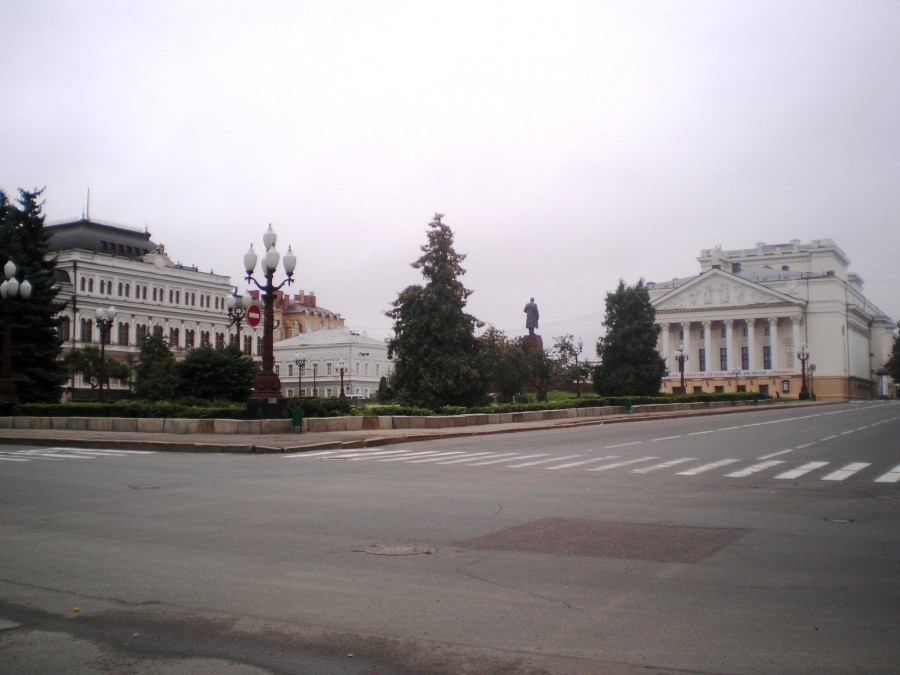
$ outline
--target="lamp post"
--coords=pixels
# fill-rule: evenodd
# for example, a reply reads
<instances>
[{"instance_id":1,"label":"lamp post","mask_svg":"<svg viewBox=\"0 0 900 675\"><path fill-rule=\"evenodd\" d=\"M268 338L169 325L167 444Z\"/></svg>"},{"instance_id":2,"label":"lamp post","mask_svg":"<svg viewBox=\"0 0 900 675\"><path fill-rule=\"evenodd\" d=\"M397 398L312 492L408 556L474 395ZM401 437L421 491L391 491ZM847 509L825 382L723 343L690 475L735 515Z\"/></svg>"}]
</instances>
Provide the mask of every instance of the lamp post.
<instances>
[{"instance_id":1,"label":"lamp post","mask_svg":"<svg viewBox=\"0 0 900 675\"><path fill-rule=\"evenodd\" d=\"M306 358L304 354L297 351L294 362L298 369L298 397L303 397L302 382L302 376L306 363Z\"/></svg>"},{"instance_id":2,"label":"lamp post","mask_svg":"<svg viewBox=\"0 0 900 675\"><path fill-rule=\"evenodd\" d=\"M274 302L277 291L285 285L292 283L294 270L297 260L290 247L282 259L286 278L279 284L275 286L273 279L278 266L280 256L275 246L277 237L270 225L263 237L263 241L266 251L262 262L261 271L264 277L264 284L255 279L254 274L258 258L252 246L243 258L247 282L251 282L261 291L264 304L264 317L261 371L255 381L251 400L267 400L271 403L282 396L280 379L274 371L273 335L274 331Z\"/></svg>"},{"instance_id":3,"label":"lamp post","mask_svg":"<svg viewBox=\"0 0 900 675\"><path fill-rule=\"evenodd\" d=\"M317 375L318 363L314 362L312 365L314 385L313 390L313 396L318 398L317 383Z\"/></svg>"},{"instance_id":4,"label":"lamp post","mask_svg":"<svg viewBox=\"0 0 900 675\"><path fill-rule=\"evenodd\" d=\"M574 355L575 359L576 387L576 394L580 399L581 393L581 381L582 373L579 364L579 357L583 350L583 342L580 337L577 343L577 348Z\"/></svg>"},{"instance_id":5,"label":"lamp post","mask_svg":"<svg viewBox=\"0 0 900 675\"><path fill-rule=\"evenodd\" d=\"M17 393L15 383L12 378L12 324L9 300L19 297L25 300L30 298L32 287L31 283L24 278L20 283L15 276L17 269L16 265L10 260L4 266L5 279L0 284L0 296L3 302L3 350L2 373L0 373L0 402L7 403L17 403Z\"/></svg>"},{"instance_id":6,"label":"lamp post","mask_svg":"<svg viewBox=\"0 0 900 675\"><path fill-rule=\"evenodd\" d=\"M109 338L109 330L114 324L115 317L117 312L113 305L107 308L99 307L95 310L95 321L100 331L100 355L99 378L99 400L103 402L104 398L105 362L105 345Z\"/></svg>"},{"instance_id":7,"label":"lamp post","mask_svg":"<svg viewBox=\"0 0 900 675\"><path fill-rule=\"evenodd\" d=\"M339 399L345 399L346 395L344 389L344 377L347 370L346 365L346 361L343 359L341 359L338 364L338 372L340 376L340 390Z\"/></svg>"},{"instance_id":8,"label":"lamp post","mask_svg":"<svg viewBox=\"0 0 900 675\"><path fill-rule=\"evenodd\" d=\"M682 343L674 354L675 358L679 365L680 381L680 387L683 394L685 389L684 366L685 362L689 359Z\"/></svg>"},{"instance_id":9,"label":"lamp post","mask_svg":"<svg viewBox=\"0 0 900 675\"><path fill-rule=\"evenodd\" d=\"M814 391L814 374L816 370L816 364L810 364L808 368L809 378L810 398L816 401Z\"/></svg>"},{"instance_id":10,"label":"lamp post","mask_svg":"<svg viewBox=\"0 0 900 675\"><path fill-rule=\"evenodd\" d=\"M241 344L241 326L246 314L247 307L244 306L244 302L242 296L237 295L236 288L234 292L226 298L226 306L229 318L228 326L236 326L236 339L238 348L243 352L243 347Z\"/></svg>"},{"instance_id":11,"label":"lamp post","mask_svg":"<svg viewBox=\"0 0 900 675\"><path fill-rule=\"evenodd\" d=\"M799 400L809 400L809 392L807 386L806 364L809 358L809 352L806 346L804 344L797 353L797 357L801 363L802 382L799 396Z\"/></svg>"},{"instance_id":12,"label":"lamp post","mask_svg":"<svg viewBox=\"0 0 900 675\"><path fill-rule=\"evenodd\" d=\"M739 377L742 371L738 369L734 369L731 373L735 380L735 392L737 392L739 388Z\"/></svg>"}]
</instances>

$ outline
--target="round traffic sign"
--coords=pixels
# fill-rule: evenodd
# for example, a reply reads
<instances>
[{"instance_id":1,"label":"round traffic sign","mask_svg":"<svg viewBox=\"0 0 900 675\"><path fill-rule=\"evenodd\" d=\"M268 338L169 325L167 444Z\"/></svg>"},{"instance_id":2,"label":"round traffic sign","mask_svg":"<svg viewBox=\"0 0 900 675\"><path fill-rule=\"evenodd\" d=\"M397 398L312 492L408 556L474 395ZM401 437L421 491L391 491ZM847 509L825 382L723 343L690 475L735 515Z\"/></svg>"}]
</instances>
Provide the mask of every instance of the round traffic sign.
<instances>
[{"instance_id":1,"label":"round traffic sign","mask_svg":"<svg viewBox=\"0 0 900 675\"><path fill-rule=\"evenodd\" d=\"M261 311L259 306L254 304L248 307L246 314L247 322L250 326L255 327L259 324L262 316Z\"/></svg>"}]
</instances>

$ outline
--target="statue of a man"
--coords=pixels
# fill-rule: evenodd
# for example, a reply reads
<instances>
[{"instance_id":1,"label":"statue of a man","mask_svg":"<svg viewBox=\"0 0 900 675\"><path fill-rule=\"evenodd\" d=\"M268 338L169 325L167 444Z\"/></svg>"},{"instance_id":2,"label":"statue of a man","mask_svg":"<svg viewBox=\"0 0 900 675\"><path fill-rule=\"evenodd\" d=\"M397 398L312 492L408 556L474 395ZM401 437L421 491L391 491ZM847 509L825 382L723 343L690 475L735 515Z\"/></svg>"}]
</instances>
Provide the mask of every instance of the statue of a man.
<instances>
[{"instance_id":1,"label":"statue of a man","mask_svg":"<svg viewBox=\"0 0 900 675\"><path fill-rule=\"evenodd\" d=\"M526 314L526 328L528 329L530 337L535 335L535 329L538 328L539 314L538 308L532 297L523 310Z\"/></svg>"}]
</instances>

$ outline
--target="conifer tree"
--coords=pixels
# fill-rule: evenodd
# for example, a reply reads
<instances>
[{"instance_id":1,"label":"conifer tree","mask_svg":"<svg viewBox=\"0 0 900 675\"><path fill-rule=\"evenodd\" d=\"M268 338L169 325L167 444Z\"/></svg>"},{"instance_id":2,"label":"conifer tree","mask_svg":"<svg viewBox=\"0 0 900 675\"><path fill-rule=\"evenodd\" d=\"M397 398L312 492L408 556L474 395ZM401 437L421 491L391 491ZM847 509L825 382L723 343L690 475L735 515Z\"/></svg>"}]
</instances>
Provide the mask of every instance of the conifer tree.
<instances>
[{"instance_id":1,"label":"conifer tree","mask_svg":"<svg viewBox=\"0 0 900 675\"><path fill-rule=\"evenodd\" d=\"M411 265L421 270L426 282L424 286L412 285L403 290L393 304L394 309L386 313L394 320L394 336L389 343L389 355L397 359L390 385L399 403L435 409L445 405L471 406L485 401L486 381L478 366L478 343L473 331L481 323L464 310L470 293L459 279L465 272L461 265L466 256L454 250L452 229L442 222L442 214L436 214L429 226L427 243L421 247L423 255Z\"/></svg>"},{"instance_id":2,"label":"conifer tree","mask_svg":"<svg viewBox=\"0 0 900 675\"><path fill-rule=\"evenodd\" d=\"M17 279L28 279L32 288L30 299L15 298L2 301L9 304L0 315L0 323L8 316L12 324L12 375L16 385L18 399L22 402L54 402L59 400L62 386L67 378L66 368L59 359L62 342L58 333L61 312L66 304L57 298L58 288L55 281L56 257L48 256L49 236L43 226L42 204L39 200L42 190L27 191L20 189L16 204L11 203L5 193L0 189L0 268L10 259L17 265Z\"/></svg>"},{"instance_id":3,"label":"conifer tree","mask_svg":"<svg viewBox=\"0 0 900 675\"><path fill-rule=\"evenodd\" d=\"M605 326L607 330L606 335L598 340L597 353L601 363L594 371L594 386L597 393L607 396L653 396L659 394L666 368L664 360L657 351L657 340L660 329L655 322L655 311L650 301L649 293L642 280L634 287L627 287L621 279L616 292L607 293Z\"/></svg>"},{"instance_id":4,"label":"conifer tree","mask_svg":"<svg viewBox=\"0 0 900 675\"><path fill-rule=\"evenodd\" d=\"M176 395L176 361L165 338L160 334L153 332L145 338L141 347L140 360L135 369L135 390L138 398L149 400L173 400Z\"/></svg>"}]
</instances>

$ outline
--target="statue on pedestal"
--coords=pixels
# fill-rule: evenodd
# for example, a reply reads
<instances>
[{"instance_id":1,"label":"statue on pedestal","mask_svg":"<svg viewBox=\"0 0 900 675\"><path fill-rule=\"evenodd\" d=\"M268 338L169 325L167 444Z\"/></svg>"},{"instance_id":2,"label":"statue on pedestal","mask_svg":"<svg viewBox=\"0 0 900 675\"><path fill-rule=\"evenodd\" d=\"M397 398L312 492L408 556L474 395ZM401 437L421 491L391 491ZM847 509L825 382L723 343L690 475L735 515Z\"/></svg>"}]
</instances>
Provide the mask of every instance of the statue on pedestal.
<instances>
[{"instance_id":1,"label":"statue on pedestal","mask_svg":"<svg viewBox=\"0 0 900 675\"><path fill-rule=\"evenodd\" d=\"M532 297L523 310L526 314L526 328L528 329L530 338L535 336L535 329L538 328L539 314L538 308Z\"/></svg>"}]
</instances>

